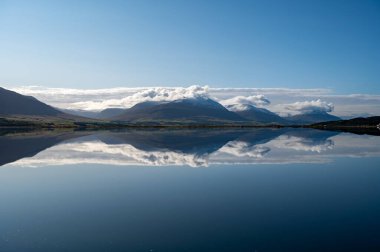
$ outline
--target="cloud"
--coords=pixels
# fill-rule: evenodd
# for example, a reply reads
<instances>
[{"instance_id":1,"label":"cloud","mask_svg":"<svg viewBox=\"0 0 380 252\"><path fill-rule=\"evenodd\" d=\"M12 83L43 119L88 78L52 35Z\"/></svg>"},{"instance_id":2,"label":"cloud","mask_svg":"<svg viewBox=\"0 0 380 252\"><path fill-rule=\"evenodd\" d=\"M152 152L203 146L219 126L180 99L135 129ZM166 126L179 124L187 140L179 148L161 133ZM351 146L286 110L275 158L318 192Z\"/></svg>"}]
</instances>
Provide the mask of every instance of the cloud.
<instances>
[{"instance_id":1,"label":"cloud","mask_svg":"<svg viewBox=\"0 0 380 252\"><path fill-rule=\"evenodd\" d=\"M192 86L188 88L176 87L162 87L140 88L133 88L121 87L98 89L84 89L62 88L52 88L37 86L23 86L9 89L25 95L31 95L44 102L59 108L83 109L90 110L99 110L111 107L130 107L139 102L150 100L155 100L160 101L165 100L176 99L181 97L193 97L193 94L198 95L208 95L217 100L227 100L238 96L257 97L257 94L274 97L292 97L315 96L330 94L331 90L325 89L300 89L278 88L210 88L207 86Z\"/></svg>"},{"instance_id":2,"label":"cloud","mask_svg":"<svg viewBox=\"0 0 380 252\"><path fill-rule=\"evenodd\" d=\"M183 99L208 98L208 86L200 87L202 86L191 86L187 88L166 88L162 87L152 88L140 91L133 94L120 99L108 99L97 101L83 101L71 103L68 107L70 109L80 109L85 110L96 111L102 110L108 108L129 108L133 106L138 103L149 101L160 102L168 102Z\"/></svg>"},{"instance_id":3,"label":"cloud","mask_svg":"<svg viewBox=\"0 0 380 252\"><path fill-rule=\"evenodd\" d=\"M307 113L314 112L331 112L335 109L332 103L330 103L317 99L318 100L305 101L301 102L297 102L290 104L285 105L285 109L286 109L293 112Z\"/></svg>"},{"instance_id":4,"label":"cloud","mask_svg":"<svg viewBox=\"0 0 380 252\"><path fill-rule=\"evenodd\" d=\"M89 110L101 110L110 107L130 107L141 101L154 100L160 101L174 99L178 97L194 97L193 95L208 96L219 101L229 100L239 96L248 97L255 97L259 94L265 96L265 99L269 100L271 104L264 104L268 109L281 115L287 115L290 113L298 113L301 111L290 110L286 107L303 100L310 101L315 101L319 99L326 100L334 104L334 110L332 114L343 117L351 117L361 115L379 115L380 107L380 95L374 94L351 94L343 95L334 93L332 89L303 89L281 88L217 88L197 86L192 86L188 88L174 87L138 88L121 87L97 89L50 88L38 86L22 86L8 89L27 95L31 95L44 102L53 106L60 108L82 109Z\"/></svg>"},{"instance_id":5,"label":"cloud","mask_svg":"<svg viewBox=\"0 0 380 252\"><path fill-rule=\"evenodd\" d=\"M270 103L270 102L265 96L260 94L261 95L243 96L238 96L228 99L219 101L221 104L230 110L235 111L240 111L248 109L251 106L260 107L271 104Z\"/></svg>"}]
</instances>

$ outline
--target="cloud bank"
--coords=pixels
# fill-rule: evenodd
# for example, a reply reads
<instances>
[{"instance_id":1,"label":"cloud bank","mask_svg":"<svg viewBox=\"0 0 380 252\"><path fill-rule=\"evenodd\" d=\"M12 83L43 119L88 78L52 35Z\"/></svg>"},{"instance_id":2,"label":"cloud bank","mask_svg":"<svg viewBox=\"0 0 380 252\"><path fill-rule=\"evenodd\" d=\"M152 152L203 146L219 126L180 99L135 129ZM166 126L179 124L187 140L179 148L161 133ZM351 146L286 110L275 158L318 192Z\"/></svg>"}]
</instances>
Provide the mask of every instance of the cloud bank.
<instances>
[{"instance_id":1,"label":"cloud bank","mask_svg":"<svg viewBox=\"0 0 380 252\"><path fill-rule=\"evenodd\" d=\"M261 95L243 96L238 96L228 99L224 100L220 100L219 102L228 109L232 111L241 111L249 109L251 106L260 107L271 104L270 103L270 102L265 96L260 94Z\"/></svg>"},{"instance_id":2,"label":"cloud bank","mask_svg":"<svg viewBox=\"0 0 380 252\"><path fill-rule=\"evenodd\" d=\"M139 102L148 101L169 101L173 99L197 97L209 97L225 104L238 104L237 107L242 106L241 104L248 104L256 106L264 106L268 109L281 115L287 115L290 113L299 113L308 109L324 109L324 111L330 111L335 115L343 117L364 116L379 115L380 107L380 95L364 94L351 94L343 95L334 93L333 90L325 89L302 89L280 88L214 88L206 86L192 86L188 88L159 87L151 88L131 88L123 87L96 89L49 88L37 86L23 86L9 89L22 94L31 95L46 103L59 108L64 108L88 110L100 110L111 107L129 108ZM335 104L333 109L329 107L329 103ZM316 102L319 98L321 102ZM323 104L323 100L328 105ZM264 99L260 99L261 95ZM264 101L270 101L270 103Z\"/></svg>"},{"instance_id":3,"label":"cloud bank","mask_svg":"<svg viewBox=\"0 0 380 252\"><path fill-rule=\"evenodd\" d=\"M108 108L129 108L140 102L154 101L155 102L168 102L183 99L209 98L208 86L203 87L194 85L187 88L163 88L165 87L150 88L145 90L139 91L131 95L118 99L108 99L97 101L85 101L75 102L68 106L69 109L77 109L93 111L99 111Z\"/></svg>"},{"instance_id":4,"label":"cloud bank","mask_svg":"<svg viewBox=\"0 0 380 252\"><path fill-rule=\"evenodd\" d=\"M320 112L332 112L334 109L334 105L331 103L326 102L319 99L316 100L306 101L292 103L285 106L285 109L289 110L293 112L305 113Z\"/></svg>"}]
</instances>

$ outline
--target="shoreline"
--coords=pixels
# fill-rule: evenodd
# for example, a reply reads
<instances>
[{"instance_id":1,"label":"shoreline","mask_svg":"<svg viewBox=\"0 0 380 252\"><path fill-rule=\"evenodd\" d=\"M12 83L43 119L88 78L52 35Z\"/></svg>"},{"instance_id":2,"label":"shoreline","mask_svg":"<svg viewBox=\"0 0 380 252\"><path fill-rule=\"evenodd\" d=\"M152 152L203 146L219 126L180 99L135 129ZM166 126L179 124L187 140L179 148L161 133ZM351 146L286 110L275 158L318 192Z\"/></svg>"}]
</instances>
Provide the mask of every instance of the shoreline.
<instances>
[{"instance_id":1,"label":"shoreline","mask_svg":"<svg viewBox=\"0 0 380 252\"><path fill-rule=\"evenodd\" d=\"M0 124L0 129L18 128L23 129L39 129L43 128L44 129L67 128L71 129L90 128L102 128L106 129L113 128L117 129L118 128L308 128L333 130L354 129L376 129L380 130L378 126L374 125L322 125L318 124L300 125L295 124L293 125L285 125L269 124L265 125L251 124L183 124L160 124L150 123L142 124L136 123L100 122L82 122L62 123L48 122L39 124L39 123L25 121L21 123Z\"/></svg>"}]
</instances>

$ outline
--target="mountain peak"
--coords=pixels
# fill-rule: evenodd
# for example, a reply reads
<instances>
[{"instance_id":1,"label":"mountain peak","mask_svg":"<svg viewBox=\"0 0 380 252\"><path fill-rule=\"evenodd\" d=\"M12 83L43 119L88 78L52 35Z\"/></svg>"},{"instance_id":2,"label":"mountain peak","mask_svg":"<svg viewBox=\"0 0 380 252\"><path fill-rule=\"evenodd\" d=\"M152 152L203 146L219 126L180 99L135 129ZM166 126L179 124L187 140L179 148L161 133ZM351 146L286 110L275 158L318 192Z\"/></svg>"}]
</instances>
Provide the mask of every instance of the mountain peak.
<instances>
[{"instance_id":1,"label":"mountain peak","mask_svg":"<svg viewBox=\"0 0 380 252\"><path fill-rule=\"evenodd\" d=\"M199 122L204 123L204 122L227 121L244 121L245 119L234 113L228 110L223 106L217 102L207 97L192 97L190 98L183 98L168 102L145 102L137 104L120 115L114 118L118 120L129 121L177 121L181 120L186 121Z\"/></svg>"}]
</instances>

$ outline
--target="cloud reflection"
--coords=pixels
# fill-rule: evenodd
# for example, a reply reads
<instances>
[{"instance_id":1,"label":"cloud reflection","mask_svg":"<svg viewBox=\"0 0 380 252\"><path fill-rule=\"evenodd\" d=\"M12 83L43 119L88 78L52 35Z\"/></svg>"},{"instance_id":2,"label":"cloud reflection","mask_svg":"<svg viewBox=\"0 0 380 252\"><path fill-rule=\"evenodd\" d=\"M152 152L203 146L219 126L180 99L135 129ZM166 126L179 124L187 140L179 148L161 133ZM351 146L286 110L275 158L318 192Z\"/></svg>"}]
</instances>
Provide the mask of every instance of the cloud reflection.
<instances>
[{"instance_id":1,"label":"cloud reflection","mask_svg":"<svg viewBox=\"0 0 380 252\"><path fill-rule=\"evenodd\" d=\"M337 157L353 157L380 156L380 136L361 136L352 134L306 129L250 129L246 130L165 130L109 132L86 132L54 135L20 136L0 136L0 145L17 146L12 152L14 157L10 159L4 156L10 153L0 153L0 164L8 164L9 166L38 167L56 165L85 164L100 164L126 166L131 165L166 166L179 166L204 167L220 164L249 164L272 163L280 164L295 163L322 163L329 162ZM47 144L37 149L33 149L36 143L41 143L41 141Z\"/></svg>"}]
</instances>

